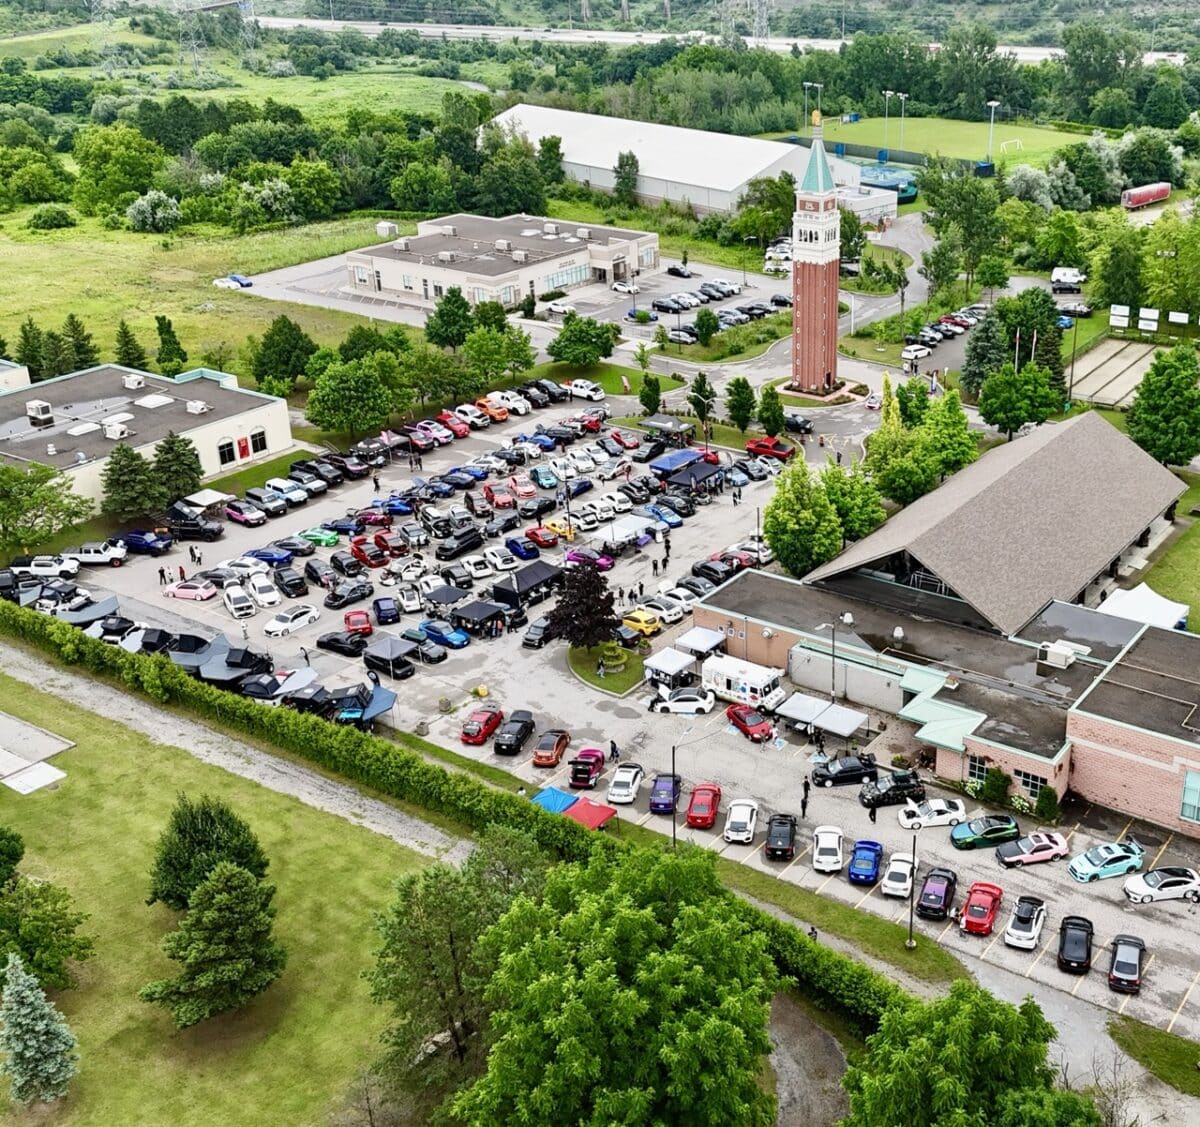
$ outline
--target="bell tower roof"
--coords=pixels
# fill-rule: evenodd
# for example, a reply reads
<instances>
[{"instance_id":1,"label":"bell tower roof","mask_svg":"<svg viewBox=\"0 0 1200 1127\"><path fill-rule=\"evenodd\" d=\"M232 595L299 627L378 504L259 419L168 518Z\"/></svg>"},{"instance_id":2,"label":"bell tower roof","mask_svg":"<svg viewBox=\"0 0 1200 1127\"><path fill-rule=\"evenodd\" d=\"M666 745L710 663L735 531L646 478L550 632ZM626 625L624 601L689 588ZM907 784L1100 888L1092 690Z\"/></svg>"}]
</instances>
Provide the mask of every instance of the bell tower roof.
<instances>
[{"instance_id":1,"label":"bell tower roof","mask_svg":"<svg viewBox=\"0 0 1200 1127\"><path fill-rule=\"evenodd\" d=\"M815 128L808 164L798 189L803 194L822 195L836 192L836 186L828 162L820 134L820 127L818 124Z\"/></svg>"}]
</instances>

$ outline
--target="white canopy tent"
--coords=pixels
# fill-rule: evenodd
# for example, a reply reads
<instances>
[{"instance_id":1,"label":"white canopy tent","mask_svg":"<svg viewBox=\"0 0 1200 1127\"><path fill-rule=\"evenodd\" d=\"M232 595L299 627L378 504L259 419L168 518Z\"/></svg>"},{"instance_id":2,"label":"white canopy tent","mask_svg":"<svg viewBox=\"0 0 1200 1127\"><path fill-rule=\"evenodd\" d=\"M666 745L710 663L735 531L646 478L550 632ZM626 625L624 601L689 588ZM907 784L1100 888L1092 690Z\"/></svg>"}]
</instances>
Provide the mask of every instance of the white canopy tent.
<instances>
[{"instance_id":1,"label":"white canopy tent","mask_svg":"<svg viewBox=\"0 0 1200 1127\"><path fill-rule=\"evenodd\" d=\"M684 653L672 647L667 647L645 660L644 669L649 680L672 688L676 688L692 679L695 673L696 656Z\"/></svg>"},{"instance_id":2,"label":"white canopy tent","mask_svg":"<svg viewBox=\"0 0 1200 1127\"><path fill-rule=\"evenodd\" d=\"M836 735L847 737L869 722L869 715L825 700L801 693L793 693L791 697L780 705L776 710L777 715L799 727L819 728Z\"/></svg>"},{"instance_id":3,"label":"white canopy tent","mask_svg":"<svg viewBox=\"0 0 1200 1127\"><path fill-rule=\"evenodd\" d=\"M1188 604L1175 602L1160 595L1144 582L1131 589L1117 589L1095 609L1102 613L1166 629L1187 629L1187 621L1190 608Z\"/></svg>"},{"instance_id":4,"label":"white canopy tent","mask_svg":"<svg viewBox=\"0 0 1200 1127\"><path fill-rule=\"evenodd\" d=\"M723 648L727 637L718 631L703 627L692 627L677 639L674 644L675 648L689 651L698 657L706 656Z\"/></svg>"},{"instance_id":5,"label":"white canopy tent","mask_svg":"<svg viewBox=\"0 0 1200 1127\"><path fill-rule=\"evenodd\" d=\"M235 495L212 489L204 489L183 499L184 504L197 509L203 510L215 505L224 504L235 499Z\"/></svg>"}]
</instances>

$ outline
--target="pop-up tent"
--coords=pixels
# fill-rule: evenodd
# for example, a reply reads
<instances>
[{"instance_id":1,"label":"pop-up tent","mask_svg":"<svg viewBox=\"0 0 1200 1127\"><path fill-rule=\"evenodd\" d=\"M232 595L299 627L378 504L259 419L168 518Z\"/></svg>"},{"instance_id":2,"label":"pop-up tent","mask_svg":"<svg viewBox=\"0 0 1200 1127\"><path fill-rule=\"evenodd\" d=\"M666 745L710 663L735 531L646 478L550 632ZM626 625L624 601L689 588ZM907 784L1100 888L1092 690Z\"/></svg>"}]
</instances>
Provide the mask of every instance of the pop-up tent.
<instances>
[{"instance_id":1,"label":"pop-up tent","mask_svg":"<svg viewBox=\"0 0 1200 1127\"><path fill-rule=\"evenodd\" d=\"M610 806L599 803L587 798L581 797L563 812L564 816L594 830L602 828L606 823L617 815L616 809Z\"/></svg>"},{"instance_id":2,"label":"pop-up tent","mask_svg":"<svg viewBox=\"0 0 1200 1127\"><path fill-rule=\"evenodd\" d=\"M1096 609L1102 613L1161 628L1186 630L1190 606L1185 603L1174 602L1160 595L1144 582L1131 589L1119 589L1112 592Z\"/></svg>"},{"instance_id":3,"label":"pop-up tent","mask_svg":"<svg viewBox=\"0 0 1200 1127\"><path fill-rule=\"evenodd\" d=\"M675 648L688 651L700 658L708 656L713 653L723 651L726 641L726 635L718 631L703 627L696 626L689 629L674 642Z\"/></svg>"},{"instance_id":4,"label":"pop-up tent","mask_svg":"<svg viewBox=\"0 0 1200 1127\"><path fill-rule=\"evenodd\" d=\"M532 802L551 813L563 813L577 801L577 796L565 792L555 787L545 787L531 798Z\"/></svg>"},{"instance_id":5,"label":"pop-up tent","mask_svg":"<svg viewBox=\"0 0 1200 1127\"><path fill-rule=\"evenodd\" d=\"M673 647L667 647L645 660L644 670L649 680L674 690L694 678L696 659L695 655L683 653Z\"/></svg>"}]
</instances>

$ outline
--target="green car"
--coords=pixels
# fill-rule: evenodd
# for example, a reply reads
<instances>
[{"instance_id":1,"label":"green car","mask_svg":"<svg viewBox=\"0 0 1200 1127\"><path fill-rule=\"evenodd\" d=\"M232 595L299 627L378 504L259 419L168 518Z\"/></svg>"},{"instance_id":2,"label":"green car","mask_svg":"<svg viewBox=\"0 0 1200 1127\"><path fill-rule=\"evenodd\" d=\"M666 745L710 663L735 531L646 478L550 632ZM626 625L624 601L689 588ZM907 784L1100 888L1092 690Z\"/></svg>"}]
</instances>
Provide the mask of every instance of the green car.
<instances>
[{"instance_id":1,"label":"green car","mask_svg":"<svg viewBox=\"0 0 1200 1127\"><path fill-rule=\"evenodd\" d=\"M319 546L333 546L338 544L339 536L337 532L319 527L313 527L301 531L295 534L299 537Z\"/></svg>"},{"instance_id":2,"label":"green car","mask_svg":"<svg viewBox=\"0 0 1200 1127\"><path fill-rule=\"evenodd\" d=\"M1013 816L1002 814L982 817L952 827L950 838L952 845L960 849L971 849L994 846L1019 839L1021 835L1019 824Z\"/></svg>"}]
</instances>

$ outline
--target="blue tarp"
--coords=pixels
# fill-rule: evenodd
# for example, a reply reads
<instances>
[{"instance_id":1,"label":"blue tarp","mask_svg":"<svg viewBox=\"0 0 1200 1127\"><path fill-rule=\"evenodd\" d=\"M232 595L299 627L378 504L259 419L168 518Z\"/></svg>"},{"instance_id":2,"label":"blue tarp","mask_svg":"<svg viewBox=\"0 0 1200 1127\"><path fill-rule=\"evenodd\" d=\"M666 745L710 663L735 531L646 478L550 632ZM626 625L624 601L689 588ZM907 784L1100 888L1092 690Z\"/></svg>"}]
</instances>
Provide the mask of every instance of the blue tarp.
<instances>
[{"instance_id":1,"label":"blue tarp","mask_svg":"<svg viewBox=\"0 0 1200 1127\"><path fill-rule=\"evenodd\" d=\"M533 796L531 801L552 813L563 813L578 801L576 796L554 787L546 787Z\"/></svg>"},{"instance_id":2,"label":"blue tarp","mask_svg":"<svg viewBox=\"0 0 1200 1127\"><path fill-rule=\"evenodd\" d=\"M392 690L376 685L373 689L373 693L370 701L363 712L363 721L370 721L388 712L394 704L398 695Z\"/></svg>"}]
</instances>

